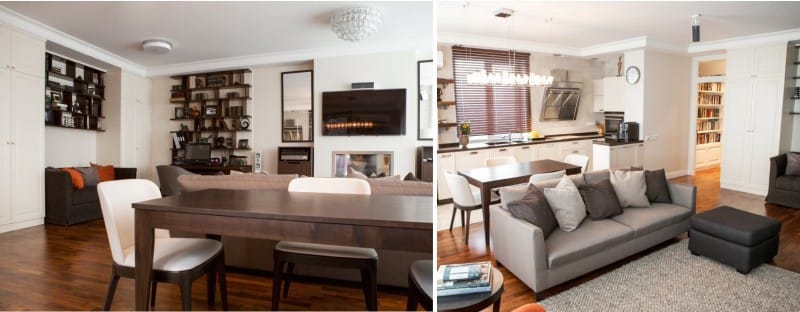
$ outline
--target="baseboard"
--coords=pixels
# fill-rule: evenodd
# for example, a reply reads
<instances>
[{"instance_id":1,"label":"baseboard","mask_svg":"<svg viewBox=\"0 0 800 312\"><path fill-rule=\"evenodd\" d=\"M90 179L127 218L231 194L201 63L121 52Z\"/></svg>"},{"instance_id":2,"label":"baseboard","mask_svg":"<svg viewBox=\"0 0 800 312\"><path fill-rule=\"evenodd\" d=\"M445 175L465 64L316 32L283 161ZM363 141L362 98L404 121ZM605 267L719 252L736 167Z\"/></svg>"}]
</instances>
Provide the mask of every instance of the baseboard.
<instances>
[{"instance_id":1,"label":"baseboard","mask_svg":"<svg viewBox=\"0 0 800 312\"><path fill-rule=\"evenodd\" d=\"M688 175L688 170L684 169L680 169L682 170L671 171L666 173L666 178L669 179L670 179L682 176Z\"/></svg>"},{"instance_id":2,"label":"baseboard","mask_svg":"<svg viewBox=\"0 0 800 312\"><path fill-rule=\"evenodd\" d=\"M726 189L748 193L757 195L766 196L768 190L762 186L754 185L744 185L740 184L721 181L720 183L720 187Z\"/></svg>"},{"instance_id":3,"label":"baseboard","mask_svg":"<svg viewBox=\"0 0 800 312\"><path fill-rule=\"evenodd\" d=\"M6 232L13 231L43 224L44 223L43 218L39 218L31 220L25 221L24 221L0 226L0 233L4 233Z\"/></svg>"}]
</instances>

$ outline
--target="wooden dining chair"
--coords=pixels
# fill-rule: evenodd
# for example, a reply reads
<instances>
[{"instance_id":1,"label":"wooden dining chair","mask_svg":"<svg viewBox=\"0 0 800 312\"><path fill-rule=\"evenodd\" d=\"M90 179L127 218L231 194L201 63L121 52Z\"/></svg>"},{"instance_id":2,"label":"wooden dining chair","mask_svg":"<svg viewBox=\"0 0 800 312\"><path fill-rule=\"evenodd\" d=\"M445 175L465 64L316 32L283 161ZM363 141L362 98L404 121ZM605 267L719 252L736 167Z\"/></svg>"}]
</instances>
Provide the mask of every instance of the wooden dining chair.
<instances>
[{"instance_id":1,"label":"wooden dining chair","mask_svg":"<svg viewBox=\"0 0 800 312\"><path fill-rule=\"evenodd\" d=\"M215 240L199 238L171 238L168 230L156 230L154 235L153 272L154 280L151 287L151 306L155 305L157 282L177 283L181 288L182 306L184 310L191 310L191 290L192 282L204 274L207 274L207 300L209 305L215 305L215 290L217 273L219 276L219 283L223 310L228 310L224 255L224 250L221 242ZM131 203L160 198L161 194L158 187L152 181L141 179L129 179L101 182L97 187L102 212L113 260L112 273L103 310L109 310L113 299L118 281L120 277L135 278L135 260L134 211Z\"/></svg>"},{"instance_id":2,"label":"wooden dining chair","mask_svg":"<svg viewBox=\"0 0 800 312\"><path fill-rule=\"evenodd\" d=\"M426 311L433 311L433 264L432 260L417 260L412 263L409 271L408 284L407 311L416 311L418 303Z\"/></svg>"},{"instance_id":3,"label":"wooden dining chair","mask_svg":"<svg viewBox=\"0 0 800 312\"><path fill-rule=\"evenodd\" d=\"M559 179L565 175L566 175L566 171L565 170L561 170L561 171L552 172L548 173L536 174L532 175L529 179L529 183L532 184L538 182L556 179Z\"/></svg>"},{"instance_id":4,"label":"wooden dining chair","mask_svg":"<svg viewBox=\"0 0 800 312\"><path fill-rule=\"evenodd\" d=\"M586 171L586 168L588 164L589 158L589 156L580 154L569 154L565 157L564 162L567 163L581 167L581 171L582 173Z\"/></svg>"},{"instance_id":5,"label":"wooden dining chair","mask_svg":"<svg viewBox=\"0 0 800 312\"><path fill-rule=\"evenodd\" d=\"M272 304L271 310L278 310L281 292L281 285L283 281L283 297L287 297L291 278L296 264L318 265L343 268L360 269L366 305L366 310L372 311L377 310L377 277L378 255L376 249L345 246L297 242L279 241L275 247L274 253L274 270ZM365 180L353 178L298 178L289 182L288 192L332 193L345 194L360 194L367 195L371 194L370 184ZM288 267L284 273L284 266Z\"/></svg>"},{"instance_id":6,"label":"wooden dining chair","mask_svg":"<svg viewBox=\"0 0 800 312\"><path fill-rule=\"evenodd\" d=\"M461 215L461 223L465 233L465 240L468 246L470 219L470 215L472 211L481 209L482 205L480 189L471 187L466 178L450 171L445 171L444 174L453 199L453 208L449 230L452 231L453 226L456 213L456 210L459 210ZM496 198L492 193L491 203L499 202L499 198Z\"/></svg>"}]
</instances>

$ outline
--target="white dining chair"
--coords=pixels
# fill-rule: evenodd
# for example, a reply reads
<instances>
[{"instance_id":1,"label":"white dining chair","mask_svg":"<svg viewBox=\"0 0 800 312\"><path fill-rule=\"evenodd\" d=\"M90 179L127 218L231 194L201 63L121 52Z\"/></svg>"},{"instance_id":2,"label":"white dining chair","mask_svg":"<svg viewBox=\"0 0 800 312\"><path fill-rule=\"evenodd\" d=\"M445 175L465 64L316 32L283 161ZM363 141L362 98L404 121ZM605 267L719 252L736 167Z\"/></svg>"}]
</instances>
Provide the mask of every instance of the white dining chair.
<instances>
[{"instance_id":1,"label":"white dining chair","mask_svg":"<svg viewBox=\"0 0 800 312\"><path fill-rule=\"evenodd\" d=\"M492 157L485 160L485 166L488 167L493 167L503 165L514 164L518 163L515 157L511 156L499 156L497 157Z\"/></svg>"},{"instance_id":2,"label":"white dining chair","mask_svg":"<svg viewBox=\"0 0 800 312\"><path fill-rule=\"evenodd\" d=\"M278 310L280 298L281 283L283 282L283 297L287 297L291 278L295 264L304 264L330 266L341 268L360 269L367 310L372 311L377 310L377 277L378 255L376 249L325 244L279 241L275 247L274 254L274 270L272 304L272 310ZM298 178L291 181L288 186L288 192L299 192L353 194L370 195L371 191L369 183L365 179L351 178ZM284 266L288 267L284 273Z\"/></svg>"},{"instance_id":3,"label":"white dining chair","mask_svg":"<svg viewBox=\"0 0 800 312\"><path fill-rule=\"evenodd\" d=\"M585 155L579 154L570 154L565 157L564 162L567 163L577 166L581 166L581 172L585 172L588 164L589 158L590 157Z\"/></svg>"},{"instance_id":4,"label":"white dining chair","mask_svg":"<svg viewBox=\"0 0 800 312\"><path fill-rule=\"evenodd\" d=\"M561 171L552 172L548 173L536 174L530 176L529 183L532 184L538 182L556 179L559 179L565 175L566 175L566 171L565 170L561 170Z\"/></svg>"},{"instance_id":5,"label":"white dining chair","mask_svg":"<svg viewBox=\"0 0 800 312\"><path fill-rule=\"evenodd\" d=\"M453 231L452 230L457 209L460 211L461 223L465 233L465 240L468 245L469 237L470 215L473 210L478 210L482 208L482 200L480 189L471 187L466 178L450 171L445 171L444 173L448 188L450 189L453 201L453 207L449 231ZM492 197L491 202L496 203L500 199Z\"/></svg>"},{"instance_id":6,"label":"white dining chair","mask_svg":"<svg viewBox=\"0 0 800 312\"><path fill-rule=\"evenodd\" d=\"M215 290L217 273L219 277L219 283L223 310L227 310L227 294L223 244L216 240L201 238L171 238L167 230L155 230L153 258L153 282L151 286L151 306L155 306L156 282L178 283L181 292L183 310L191 310L191 291L192 281L207 273L208 305L215 305ZM161 198L160 190L152 181L141 179L125 179L99 183L97 189L113 261L112 274L103 310L109 310L113 299L118 281L120 277L135 278L135 259L134 210L131 203Z\"/></svg>"}]
</instances>

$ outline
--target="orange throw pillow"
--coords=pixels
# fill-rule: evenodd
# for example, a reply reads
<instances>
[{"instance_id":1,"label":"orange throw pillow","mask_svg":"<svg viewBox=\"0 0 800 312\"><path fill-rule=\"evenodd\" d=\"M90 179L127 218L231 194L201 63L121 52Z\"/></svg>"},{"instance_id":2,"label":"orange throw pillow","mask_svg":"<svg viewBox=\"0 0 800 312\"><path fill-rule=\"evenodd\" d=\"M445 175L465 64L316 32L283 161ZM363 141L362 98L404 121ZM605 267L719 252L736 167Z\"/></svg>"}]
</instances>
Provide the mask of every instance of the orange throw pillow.
<instances>
[{"instance_id":1,"label":"orange throw pillow","mask_svg":"<svg viewBox=\"0 0 800 312\"><path fill-rule=\"evenodd\" d=\"M67 172L71 177L74 189L80 190L84 188L84 186L85 186L83 177L79 171L73 168L61 168L61 170Z\"/></svg>"},{"instance_id":2,"label":"orange throw pillow","mask_svg":"<svg viewBox=\"0 0 800 312\"><path fill-rule=\"evenodd\" d=\"M97 172L98 176L100 182L109 181L115 180L114 166L112 165L103 166L92 163L90 163L90 165L97 168Z\"/></svg>"}]
</instances>

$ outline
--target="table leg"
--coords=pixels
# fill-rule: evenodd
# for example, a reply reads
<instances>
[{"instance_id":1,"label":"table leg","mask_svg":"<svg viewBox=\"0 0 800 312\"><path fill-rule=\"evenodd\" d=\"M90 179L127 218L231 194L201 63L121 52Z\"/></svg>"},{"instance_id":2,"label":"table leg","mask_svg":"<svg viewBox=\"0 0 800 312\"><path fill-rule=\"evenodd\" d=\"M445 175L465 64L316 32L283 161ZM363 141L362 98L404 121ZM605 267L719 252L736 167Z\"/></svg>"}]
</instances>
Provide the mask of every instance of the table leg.
<instances>
[{"instance_id":1,"label":"table leg","mask_svg":"<svg viewBox=\"0 0 800 312\"><path fill-rule=\"evenodd\" d=\"M481 186L481 195L482 205L483 219L485 235L485 242L486 246L490 246L490 213L489 208L491 201L491 187Z\"/></svg>"},{"instance_id":2,"label":"table leg","mask_svg":"<svg viewBox=\"0 0 800 312\"><path fill-rule=\"evenodd\" d=\"M135 303L135 309L140 311L149 309L149 301L151 282L153 278L152 270L153 264L154 238L154 229L152 226L151 213L148 211L136 210L135 213Z\"/></svg>"}]
</instances>

